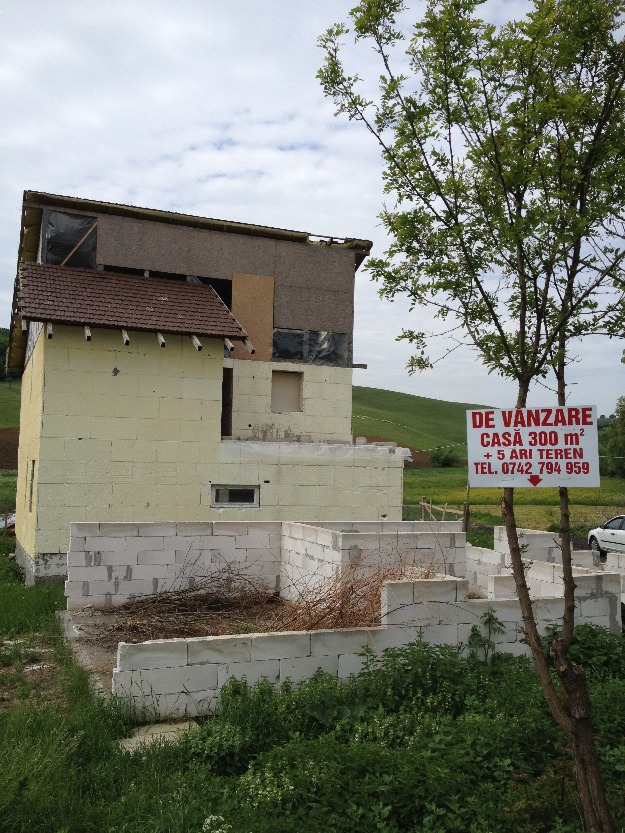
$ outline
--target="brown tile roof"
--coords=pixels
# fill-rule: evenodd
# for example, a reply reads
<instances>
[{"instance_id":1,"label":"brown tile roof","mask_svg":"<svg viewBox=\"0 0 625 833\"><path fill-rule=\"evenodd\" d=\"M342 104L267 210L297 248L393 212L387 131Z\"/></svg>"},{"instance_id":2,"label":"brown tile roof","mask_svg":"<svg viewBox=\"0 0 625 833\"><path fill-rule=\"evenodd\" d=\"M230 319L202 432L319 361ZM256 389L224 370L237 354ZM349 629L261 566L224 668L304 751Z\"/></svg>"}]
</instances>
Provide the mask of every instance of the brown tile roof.
<instances>
[{"instance_id":1,"label":"brown tile roof","mask_svg":"<svg viewBox=\"0 0 625 833\"><path fill-rule=\"evenodd\" d=\"M115 273L104 271L64 267L22 262L19 267L18 313L25 319L62 324L149 331L240 339L246 338L246 333L213 289L207 285L194 285L172 280Z\"/></svg>"}]
</instances>

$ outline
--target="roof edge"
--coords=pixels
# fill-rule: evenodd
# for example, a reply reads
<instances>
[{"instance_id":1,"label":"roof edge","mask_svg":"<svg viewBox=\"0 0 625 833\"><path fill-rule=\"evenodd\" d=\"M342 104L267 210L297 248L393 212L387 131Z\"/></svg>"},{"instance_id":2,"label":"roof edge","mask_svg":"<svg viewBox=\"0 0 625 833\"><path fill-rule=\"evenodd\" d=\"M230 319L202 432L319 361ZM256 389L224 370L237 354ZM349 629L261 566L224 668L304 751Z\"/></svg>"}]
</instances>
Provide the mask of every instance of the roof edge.
<instances>
[{"instance_id":1,"label":"roof edge","mask_svg":"<svg viewBox=\"0 0 625 833\"><path fill-rule=\"evenodd\" d=\"M236 234L243 234L305 244L318 244L322 240L324 245L355 249L358 266L369 252L373 244L368 240L352 238L339 238L280 228L203 217L175 212L80 198L35 191L24 190L23 206L43 206L96 211L100 213L161 222ZM319 238L314 242L311 237Z\"/></svg>"}]
</instances>

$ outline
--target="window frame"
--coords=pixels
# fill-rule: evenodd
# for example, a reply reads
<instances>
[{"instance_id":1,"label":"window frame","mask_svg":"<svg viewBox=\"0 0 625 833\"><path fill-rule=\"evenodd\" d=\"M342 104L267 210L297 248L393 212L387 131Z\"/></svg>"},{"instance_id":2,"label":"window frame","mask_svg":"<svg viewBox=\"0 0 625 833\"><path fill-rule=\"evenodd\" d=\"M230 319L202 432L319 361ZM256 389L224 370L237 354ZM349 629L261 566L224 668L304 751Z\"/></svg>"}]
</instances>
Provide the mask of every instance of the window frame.
<instances>
[{"instance_id":1,"label":"window frame","mask_svg":"<svg viewBox=\"0 0 625 833\"><path fill-rule=\"evenodd\" d=\"M211 500L210 504L211 508L221 509L228 508L260 508L260 485L242 484L211 484ZM222 502L217 500L217 494L218 490L251 490L254 494L254 498L253 502L233 501Z\"/></svg>"}]
</instances>

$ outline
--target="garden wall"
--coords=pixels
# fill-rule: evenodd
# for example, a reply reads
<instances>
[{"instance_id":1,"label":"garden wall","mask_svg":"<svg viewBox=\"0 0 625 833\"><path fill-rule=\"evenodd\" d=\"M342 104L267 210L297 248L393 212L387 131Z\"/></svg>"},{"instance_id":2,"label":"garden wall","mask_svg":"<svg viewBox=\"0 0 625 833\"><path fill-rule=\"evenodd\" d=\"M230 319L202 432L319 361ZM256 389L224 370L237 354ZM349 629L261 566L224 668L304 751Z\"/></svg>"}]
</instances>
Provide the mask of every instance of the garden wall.
<instances>
[{"instance_id":1,"label":"garden wall","mask_svg":"<svg viewBox=\"0 0 625 833\"><path fill-rule=\"evenodd\" d=\"M192 586L199 580L227 567L251 576L262 577L270 590L277 590L280 568L281 524L276 522L242 523L217 522L209 523L117 523L77 523L71 525L70 544L68 555L68 579L65 584L68 610L76 609L91 605L98 607L118 606L133 598Z\"/></svg>"},{"instance_id":2,"label":"garden wall","mask_svg":"<svg viewBox=\"0 0 625 833\"><path fill-rule=\"evenodd\" d=\"M239 635L151 641L138 644L119 643L112 685L113 694L130 704L147 718L186 717L209 713L216 706L220 691L230 677L245 678L250 686L263 677L276 686L288 679L296 683L308 678L320 669L343 680L361 670L365 660L361 652L367 647L376 653L421 639L431 644L467 645L472 629L476 625L484 633L481 617L490 608L504 625L504 633L492 637L499 651L516 655L529 654L529 648L523 641L521 614L517 599L480 600L468 598L469 583L465 580L449 578L438 580L398 581L384 583L382 594L382 627ZM620 576L605 573L578 577L576 581L576 622L592 623L620 633ZM543 633L563 615L563 600L554 598L536 600L534 610L539 631Z\"/></svg>"},{"instance_id":3,"label":"garden wall","mask_svg":"<svg viewBox=\"0 0 625 833\"><path fill-rule=\"evenodd\" d=\"M270 591L277 591L286 599L296 599L302 591L335 577L350 565L358 564L360 569L406 563L423 567L425 573L464 576L465 538L457 522L371 522L319 525L284 522L216 522L198 523L72 523L67 565L68 579L65 585L68 609L118 606L133 598L188 587L226 567L240 573L262 579Z\"/></svg>"},{"instance_id":4,"label":"garden wall","mask_svg":"<svg viewBox=\"0 0 625 833\"><path fill-rule=\"evenodd\" d=\"M313 525L285 522L282 526L282 547L280 581L280 594L283 599L296 600L304 590L310 590L349 570L354 577L363 573L397 565L415 567L425 577L444 575L464 577L466 539L459 522L377 522Z\"/></svg>"},{"instance_id":5,"label":"garden wall","mask_svg":"<svg viewBox=\"0 0 625 833\"><path fill-rule=\"evenodd\" d=\"M470 583L472 592L489 599L500 598L510 598L516 596L516 590L509 553L466 545L466 576ZM563 579L561 562L542 560L528 560L524 554L525 574L528 587L533 598L562 596L563 592ZM573 576L586 575L590 572L598 572L590 563L589 567L573 566ZM547 554L545 548L542 554Z\"/></svg>"},{"instance_id":6,"label":"garden wall","mask_svg":"<svg viewBox=\"0 0 625 833\"><path fill-rule=\"evenodd\" d=\"M486 598L508 597L516 594L505 527L501 526L494 529L494 550L466 545L466 576L470 582L472 591ZM563 593L562 558L559 536L555 533L519 528L519 540L523 549L523 560L526 566L526 577L530 591L536 597L558 595ZM573 576L597 572L619 573L621 577L621 594L625 601L625 554L607 553L605 561L601 561L598 554L588 550L574 550L572 554Z\"/></svg>"}]
</instances>

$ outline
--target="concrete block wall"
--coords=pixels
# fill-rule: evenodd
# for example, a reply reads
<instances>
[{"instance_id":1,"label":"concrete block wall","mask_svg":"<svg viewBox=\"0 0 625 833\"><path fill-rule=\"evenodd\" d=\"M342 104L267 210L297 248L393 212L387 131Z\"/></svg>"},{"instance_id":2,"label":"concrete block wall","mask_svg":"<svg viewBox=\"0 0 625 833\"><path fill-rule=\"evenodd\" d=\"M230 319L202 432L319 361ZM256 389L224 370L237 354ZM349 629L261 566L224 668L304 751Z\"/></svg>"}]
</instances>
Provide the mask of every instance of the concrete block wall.
<instances>
[{"instance_id":1,"label":"concrete block wall","mask_svg":"<svg viewBox=\"0 0 625 833\"><path fill-rule=\"evenodd\" d=\"M181 522L157 524L125 523L116 524L78 523L71 526L70 548L67 557L68 579L65 584L68 610L77 609L90 605L97 607L118 606L133 598L165 591L191 587L200 580L226 568L263 580L269 591L277 591L280 566L280 523L187 523Z\"/></svg>"},{"instance_id":2,"label":"concrete block wall","mask_svg":"<svg viewBox=\"0 0 625 833\"><path fill-rule=\"evenodd\" d=\"M606 553L605 561L601 560L599 553L591 550L573 551L573 562L576 566L584 568L592 572L612 572L619 573L621 577L621 599L625 604L625 553Z\"/></svg>"},{"instance_id":3,"label":"concrete block wall","mask_svg":"<svg viewBox=\"0 0 625 833\"><path fill-rule=\"evenodd\" d=\"M387 447L313 443L242 441L222 441L218 450L218 465L207 474L202 486L201 505L208 519L239 520L250 519L292 521L307 523L350 521L401 521L403 474L402 450ZM260 505L257 509L210 508L210 482L231 485L260 485Z\"/></svg>"},{"instance_id":4,"label":"concrete block wall","mask_svg":"<svg viewBox=\"0 0 625 833\"><path fill-rule=\"evenodd\" d=\"M519 603L515 597L496 599L468 599L469 583L465 580L444 579L437 580L406 582L389 582L384 585L382 599L382 623L389 626L402 624L420 627L421 638L430 643L467 644L473 625L481 626L481 616L491 608L505 627L504 633L492 637L499 649L507 653L530 655L529 647L523 642L523 623ZM590 574L576 576L576 624L589 622L604 627L614 633L620 633L620 577L615 574ZM539 632L543 634L563 616L564 599L559 595L537 599L533 606Z\"/></svg>"},{"instance_id":5,"label":"concrete block wall","mask_svg":"<svg viewBox=\"0 0 625 833\"><path fill-rule=\"evenodd\" d=\"M531 562L525 572L527 584L532 598L560 596L563 592L563 571L561 565L541 562ZM488 577L488 598L509 598L516 595L516 587L511 567L508 575L492 575ZM588 569L573 566L572 570L575 577L585 576L589 573Z\"/></svg>"},{"instance_id":6,"label":"concrete block wall","mask_svg":"<svg viewBox=\"0 0 625 833\"><path fill-rule=\"evenodd\" d=\"M311 526L293 523L283 523L282 553L280 583L280 591L283 598L296 600L303 590L313 590L351 568L355 575L381 568L402 565L412 566L430 574L465 576L465 536L456 522L449 525L438 523L435 531L429 522L403 522L399 523L352 523Z\"/></svg>"},{"instance_id":7,"label":"concrete block wall","mask_svg":"<svg viewBox=\"0 0 625 833\"><path fill-rule=\"evenodd\" d=\"M226 360L224 364L233 368L233 392L232 437L236 439L256 439L270 441L302 441L351 443L352 385L352 369L284 362L258 362ZM301 411L271 413L272 371L287 371L302 374Z\"/></svg>"},{"instance_id":8,"label":"concrete block wall","mask_svg":"<svg viewBox=\"0 0 625 833\"><path fill-rule=\"evenodd\" d=\"M560 541L558 533L519 528L517 530L520 545L523 549L523 560L540 560L561 563L561 554ZM495 526L494 531L494 551L508 553L509 549L505 526Z\"/></svg>"},{"instance_id":9,"label":"concrete block wall","mask_svg":"<svg viewBox=\"0 0 625 833\"><path fill-rule=\"evenodd\" d=\"M280 579L280 594L282 598L296 602L302 593L312 592L339 576L343 566L340 542L341 533L317 526L289 522L282 525L282 537Z\"/></svg>"},{"instance_id":10,"label":"concrete block wall","mask_svg":"<svg viewBox=\"0 0 625 833\"><path fill-rule=\"evenodd\" d=\"M421 522L408 522L411 531L385 531L385 524L375 524L376 532L343 532L305 524L270 522L224 522L202 523L72 523L67 565L68 579L65 586L69 609L79 609L89 604L98 607L118 606L132 598L187 587L225 567L262 579L270 590L279 590L283 598L296 600L303 589L311 589L337 576L358 558L359 569L402 563L430 566L435 562L443 573L464 568L464 535L460 531L446 532L442 523L438 532L431 532L427 523L422 524L426 531L415 532ZM402 523L391 525L393 530L401 530ZM366 558L361 560L357 552L365 552ZM361 550L359 544L366 544L369 550ZM442 557L439 549L448 546Z\"/></svg>"},{"instance_id":11,"label":"concrete block wall","mask_svg":"<svg viewBox=\"0 0 625 833\"><path fill-rule=\"evenodd\" d=\"M494 550L466 545L466 576L470 583L471 592L487 599L510 598L517 595L513 576L510 556L507 551ZM561 558L557 562L549 560L530 560L524 552L525 573L527 584L533 598L561 596L563 591L563 584ZM573 567L573 575L578 576L585 575L589 572L598 572L591 562L586 566L579 564ZM549 549L545 546L540 552L545 555Z\"/></svg>"},{"instance_id":12,"label":"concrete block wall","mask_svg":"<svg viewBox=\"0 0 625 833\"><path fill-rule=\"evenodd\" d=\"M492 637L499 651L518 655L530 653L523 640L520 609L516 599L489 601L467 599L468 581L449 578L440 580L387 582L382 589L382 627L158 640L137 644L119 643L112 684L113 694L130 704L147 718L188 717L208 713L215 708L223 685L232 677L244 678L251 686L263 677L276 686L288 680L297 683L312 676L319 668L341 680L359 672L363 665L362 649L366 646L379 653L388 648L399 648L420 638L431 644L466 645L474 625L483 628L481 617L490 607L505 626L505 633ZM577 621L598 624L615 633L620 632L620 581L618 576L605 574L581 577L576 592ZM541 599L534 605L539 628L542 633L562 615L562 599Z\"/></svg>"},{"instance_id":13,"label":"concrete block wall","mask_svg":"<svg viewBox=\"0 0 625 833\"><path fill-rule=\"evenodd\" d=\"M506 576L511 574L509 563L509 553L475 546L467 543L466 550L466 568L465 575L470 584L471 592L484 598L488 598L489 582L489 577L493 575L502 575Z\"/></svg>"}]
</instances>

